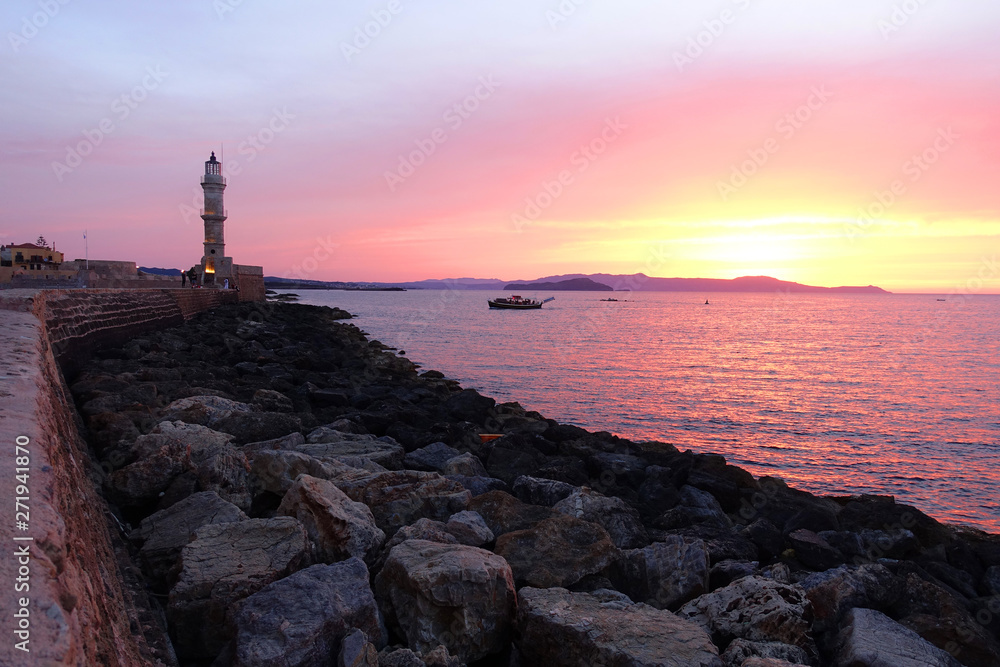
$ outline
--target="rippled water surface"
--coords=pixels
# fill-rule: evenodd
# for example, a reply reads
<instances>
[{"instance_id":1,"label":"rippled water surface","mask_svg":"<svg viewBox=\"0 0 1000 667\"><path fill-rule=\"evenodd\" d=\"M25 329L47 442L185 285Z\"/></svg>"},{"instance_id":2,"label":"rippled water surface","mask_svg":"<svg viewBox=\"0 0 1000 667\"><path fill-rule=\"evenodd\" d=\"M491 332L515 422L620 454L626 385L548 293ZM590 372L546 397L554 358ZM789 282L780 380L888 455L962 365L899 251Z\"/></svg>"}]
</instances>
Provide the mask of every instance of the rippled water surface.
<instances>
[{"instance_id":1,"label":"rippled water surface","mask_svg":"<svg viewBox=\"0 0 1000 667\"><path fill-rule=\"evenodd\" d=\"M700 452L717 452L757 475L777 475L797 487L824 494L888 493L942 520L965 523L1000 534L1000 296L952 297L944 302L933 296L717 294L705 296L691 293L638 293L627 302L602 302L600 293L558 293L556 300L535 311L489 311L486 291L345 292L303 291L301 302L338 306L356 314L355 324L382 342L405 350L408 358L502 401L514 400L551 418L640 440L660 440Z\"/></svg>"}]
</instances>

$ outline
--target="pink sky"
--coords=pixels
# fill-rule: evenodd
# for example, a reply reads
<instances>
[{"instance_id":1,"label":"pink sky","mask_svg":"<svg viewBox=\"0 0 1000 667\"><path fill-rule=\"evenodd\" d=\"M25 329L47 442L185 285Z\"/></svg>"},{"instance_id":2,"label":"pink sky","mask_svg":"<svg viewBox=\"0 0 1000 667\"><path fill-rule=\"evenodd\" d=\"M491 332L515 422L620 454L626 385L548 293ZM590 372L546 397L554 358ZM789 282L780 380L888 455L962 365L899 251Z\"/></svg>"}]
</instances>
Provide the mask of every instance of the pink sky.
<instances>
[{"instance_id":1,"label":"pink sky","mask_svg":"<svg viewBox=\"0 0 1000 667\"><path fill-rule=\"evenodd\" d=\"M312 1L283 4L182 2L124 13L116 3L64 4L33 34L39 4L17 0L4 4L0 145L0 243L31 241L41 233L71 257L83 257L83 230L89 230L90 258L136 260L140 265L187 268L202 255L197 184L210 151L226 152L227 253L241 263L264 264L266 274L350 281L390 281L467 276L524 279L575 271L725 278L759 273L814 284L876 284L895 291L1000 291L995 258L1000 242L1000 202L995 193L1000 170L1000 56L995 36L1000 6L924 4L910 15L893 11L903 3L849 0L808 3L742 0L650 9L644 2L562 4L515 1L485 8L452 2L369 3L347 10ZM386 24L368 44L354 39L373 14ZM89 154L68 163L71 148ZM686 49L700 38L703 51Z\"/></svg>"}]
</instances>

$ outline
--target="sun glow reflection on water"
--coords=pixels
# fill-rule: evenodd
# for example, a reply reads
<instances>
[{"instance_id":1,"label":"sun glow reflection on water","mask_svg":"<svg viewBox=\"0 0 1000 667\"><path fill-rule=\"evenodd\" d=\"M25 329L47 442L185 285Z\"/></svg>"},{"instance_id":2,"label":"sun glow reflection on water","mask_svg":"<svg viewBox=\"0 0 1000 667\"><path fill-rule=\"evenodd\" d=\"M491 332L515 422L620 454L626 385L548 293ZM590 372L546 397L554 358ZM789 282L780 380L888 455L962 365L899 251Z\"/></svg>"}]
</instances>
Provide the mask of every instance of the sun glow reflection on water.
<instances>
[{"instance_id":1,"label":"sun glow reflection on water","mask_svg":"<svg viewBox=\"0 0 1000 667\"><path fill-rule=\"evenodd\" d=\"M1000 297L987 296L941 302L932 296L714 294L678 293L616 294L618 303L601 302L602 293L561 293L540 311L489 311L485 302L492 292L303 292L301 302L340 306L359 317L352 322L383 342L404 349L411 360L443 373L502 401L514 400L551 418L640 440L660 440L700 452L716 452L757 475L778 475L794 486L823 494L888 493L938 518L1000 532L1000 506L996 492L1000 476Z\"/></svg>"}]
</instances>

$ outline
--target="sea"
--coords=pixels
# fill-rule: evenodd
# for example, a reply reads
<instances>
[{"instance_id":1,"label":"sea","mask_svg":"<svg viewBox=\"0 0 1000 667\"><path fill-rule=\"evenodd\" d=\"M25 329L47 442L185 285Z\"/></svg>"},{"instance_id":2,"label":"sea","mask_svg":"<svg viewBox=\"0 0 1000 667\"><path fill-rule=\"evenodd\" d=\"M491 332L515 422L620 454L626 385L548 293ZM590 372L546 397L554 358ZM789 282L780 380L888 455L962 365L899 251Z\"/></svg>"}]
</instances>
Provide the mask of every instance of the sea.
<instances>
[{"instance_id":1,"label":"sea","mask_svg":"<svg viewBox=\"0 0 1000 667\"><path fill-rule=\"evenodd\" d=\"M823 495L887 494L942 521L1000 532L1000 296L858 295L762 293L574 292L523 294L537 298L557 297L538 311L489 310L486 299L502 293L464 290L356 291L299 291L299 302L340 307L356 315L352 322L379 341L399 349L424 370L434 369L501 402L515 401L552 419L641 441L655 440L700 453L718 453L757 476L778 476L792 486Z\"/></svg>"}]
</instances>

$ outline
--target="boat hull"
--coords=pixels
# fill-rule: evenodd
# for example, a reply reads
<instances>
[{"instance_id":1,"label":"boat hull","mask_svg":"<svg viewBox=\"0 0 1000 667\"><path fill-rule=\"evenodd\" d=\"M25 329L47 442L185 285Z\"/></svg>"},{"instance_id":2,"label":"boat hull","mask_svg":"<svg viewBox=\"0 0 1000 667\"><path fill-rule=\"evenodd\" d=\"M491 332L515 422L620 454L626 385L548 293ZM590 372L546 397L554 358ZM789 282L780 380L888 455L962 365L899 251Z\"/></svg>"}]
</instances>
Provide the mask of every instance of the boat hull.
<instances>
[{"instance_id":1,"label":"boat hull","mask_svg":"<svg viewBox=\"0 0 1000 667\"><path fill-rule=\"evenodd\" d=\"M528 304L518 304L502 303L491 300L488 300L489 308L504 309L515 309L519 310L530 309L539 309L542 307L542 303Z\"/></svg>"}]
</instances>

